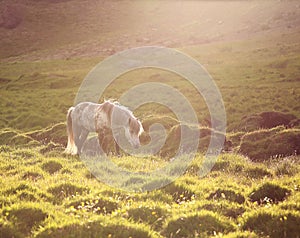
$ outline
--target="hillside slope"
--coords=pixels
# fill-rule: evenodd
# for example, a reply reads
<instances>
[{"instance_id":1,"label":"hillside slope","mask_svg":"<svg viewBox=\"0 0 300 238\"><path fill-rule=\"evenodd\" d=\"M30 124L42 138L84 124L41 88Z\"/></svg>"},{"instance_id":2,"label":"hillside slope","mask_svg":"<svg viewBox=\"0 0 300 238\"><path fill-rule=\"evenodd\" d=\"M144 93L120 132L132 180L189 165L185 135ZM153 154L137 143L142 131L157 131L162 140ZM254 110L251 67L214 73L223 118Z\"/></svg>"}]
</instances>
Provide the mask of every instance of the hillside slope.
<instances>
[{"instance_id":1,"label":"hillside slope","mask_svg":"<svg viewBox=\"0 0 300 238\"><path fill-rule=\"evenodd\" d=\"M298 31L300 24L300 7L298 1L163 1L156 0L150 1L143 0L139 1L77 0L62 1L44 0L2 0L0 7L0 39L1 46L0 53L1 59L12 57L20 59L35 59L64 58L100 55L100 56L112 54L117 51L133 47L148 45L161 45L169 47L177 47L221 41L226 41L246 39L261 35L285 34Z\"/></svg>"}]
</instances>

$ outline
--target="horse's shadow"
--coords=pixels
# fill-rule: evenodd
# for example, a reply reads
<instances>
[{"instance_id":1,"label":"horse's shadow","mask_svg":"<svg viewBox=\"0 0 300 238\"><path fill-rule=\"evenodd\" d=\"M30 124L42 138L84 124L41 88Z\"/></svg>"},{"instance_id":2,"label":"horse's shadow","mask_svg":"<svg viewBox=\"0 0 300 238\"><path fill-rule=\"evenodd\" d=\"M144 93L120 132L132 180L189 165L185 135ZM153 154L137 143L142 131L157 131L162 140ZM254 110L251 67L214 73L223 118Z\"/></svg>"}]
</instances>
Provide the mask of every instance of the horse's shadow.
<instances>
[{"instance_id":1,"label":"horse's shadow","mask_svg":"<svg viewBox=\"0 0 300 238\"><path fill-rule=\"evenodd\" d=\"M100 146L98 137L96 136L92 136L94 137L89 138L85 141L81 150L81 153L82 155L91 157L103 155L105 154L103 150L102 150Z\"/></svg>"},{"instance_id":2,"label":"horse's shadow","mask_svg":"<svg viewBox=\"0 0 300 238\"><path fill-rule=\"evenodd\" d=\"M102 140L101 144L98 136L97 136L92 136L85 141L81 150L81 155L89 157L95 157L100 156L111 155L120 156L120 151L116 151L114 144L115 143L110 140L106 140L108 139Z\"/></svg>"}]
</instances>

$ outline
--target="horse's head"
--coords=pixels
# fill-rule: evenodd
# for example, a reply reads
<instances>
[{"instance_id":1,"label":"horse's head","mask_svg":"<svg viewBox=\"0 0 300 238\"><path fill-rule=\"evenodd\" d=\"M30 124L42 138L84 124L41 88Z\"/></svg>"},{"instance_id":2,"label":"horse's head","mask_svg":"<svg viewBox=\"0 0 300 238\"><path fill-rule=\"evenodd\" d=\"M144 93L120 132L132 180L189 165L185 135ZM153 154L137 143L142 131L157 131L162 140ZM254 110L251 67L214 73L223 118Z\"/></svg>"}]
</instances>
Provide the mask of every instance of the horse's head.
<instances>
[{"instance_id":1,"label":"horse's head","mask_svg":"<svg viewBox=\"0 0 300 238\"><path fill-rule=\"evenodd\" d=\"M130 144L135 148L141 147L140 146L140 142L139 137L144 130L143 129L141 122L137 119L133 117L129 117L128 120L128 126L125 130L125 135Z\"/></svg>"},{"instance_id":2,"label":"horse's head","mask_svg":"<svg viewBox=\"0 0 300 238\"><path fill-rule=\"evenodd\" d=\"M126 140L128 141L133 148L137 148L140 147L140 142L139 137L143 131L144 131L141 123L133 114L129 109L115 102L115 103L111 104L113 105L113 110L111 110L111 126L113 131L119 131L117 130L124 127ZM119 141L118 140L117 138L117 143L122 141L123 140Z\"/></svg>"}]
</instances>

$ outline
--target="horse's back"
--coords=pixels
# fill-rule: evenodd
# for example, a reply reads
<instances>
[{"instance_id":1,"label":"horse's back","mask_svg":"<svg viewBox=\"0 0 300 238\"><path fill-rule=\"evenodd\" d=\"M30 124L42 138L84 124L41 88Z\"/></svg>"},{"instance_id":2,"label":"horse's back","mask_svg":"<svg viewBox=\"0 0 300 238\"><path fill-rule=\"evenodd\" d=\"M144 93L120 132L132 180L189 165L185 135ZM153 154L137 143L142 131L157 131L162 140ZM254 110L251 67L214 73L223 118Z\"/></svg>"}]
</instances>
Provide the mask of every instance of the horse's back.
<instances>
[{"instance_id":1,"label":"horse's back","mask_svg":"<svg viewBox=\"0 0 300 238\"><path fill-rule=\"evenodd\" d=\"M74 122L79 126L80 126L89 131L95 131L95 113L100 104L89 102L81 102L75 106L73 110L72 115L73 122Z\"/></svg>"},{"instance_id":2,"label":"horse's back","mask_svg":"<svg viewBox=\"0 0 300 238\"><path fill-rule=\"evenodd\" d=\"M92 102L82 102L78 103L75 107L75 108L79 109L83 110L81 109L92 107L96 107L100 105L101 104L99 104Z\"/></svg>"}]
</instances>

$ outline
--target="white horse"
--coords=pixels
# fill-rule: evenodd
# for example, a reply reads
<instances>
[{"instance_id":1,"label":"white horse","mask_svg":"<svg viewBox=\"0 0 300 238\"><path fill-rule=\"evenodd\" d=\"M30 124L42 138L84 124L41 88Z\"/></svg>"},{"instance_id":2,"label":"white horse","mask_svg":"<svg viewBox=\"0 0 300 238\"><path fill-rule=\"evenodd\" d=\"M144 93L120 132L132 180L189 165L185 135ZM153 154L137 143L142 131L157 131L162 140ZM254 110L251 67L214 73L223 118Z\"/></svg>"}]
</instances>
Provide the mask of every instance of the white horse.
<instances>
[{"instance_id":1,"label":"white horse","mask_svg":"<svg viewBox=\"0 0 300 238\"><path fill-rule=\"evenodd\" d=\"M119 148L117 136L123 128L125 131L125 137L134 148L138 148L140 145L139 137L143 131L143 128L141 123L133 114L129 109L121 105L117 102L109 101L105 101L104 103L100 104L85 102L80 103L74 107L69 108L67 115L67 124L68 142L64 153L73 154L81 154L82 147L88 136L89 132L97 132L100 145L105 153L107 138L113 138L114 144L115 142L117 154L119 154Z\"/></svg>"}]
</instances>

